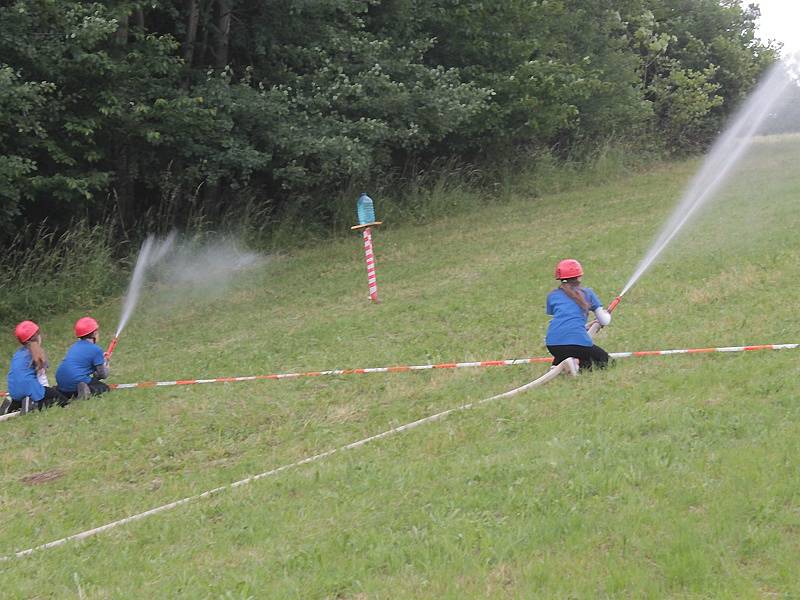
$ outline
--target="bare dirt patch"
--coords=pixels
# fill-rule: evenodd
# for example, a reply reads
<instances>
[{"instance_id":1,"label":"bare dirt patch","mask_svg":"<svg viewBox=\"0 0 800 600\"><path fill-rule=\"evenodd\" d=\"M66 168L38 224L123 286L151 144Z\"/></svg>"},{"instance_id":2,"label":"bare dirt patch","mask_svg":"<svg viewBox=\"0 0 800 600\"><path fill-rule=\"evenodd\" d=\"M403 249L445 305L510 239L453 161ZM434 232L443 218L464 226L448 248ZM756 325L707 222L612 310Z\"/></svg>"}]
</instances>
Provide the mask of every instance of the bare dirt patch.
<instances>
[{"instance_id":1,"label":"bare dirt patch","mask_svg":"<svg viewBox=\"0 0 800 600\"><path fill-rule=\"evenodd\" d=\"M64 474L64 472L58 469L53 469L51 470L32 474L21 478L21 482L30 485L37 485L60 479Z\"/></svg>"}]
</instances>

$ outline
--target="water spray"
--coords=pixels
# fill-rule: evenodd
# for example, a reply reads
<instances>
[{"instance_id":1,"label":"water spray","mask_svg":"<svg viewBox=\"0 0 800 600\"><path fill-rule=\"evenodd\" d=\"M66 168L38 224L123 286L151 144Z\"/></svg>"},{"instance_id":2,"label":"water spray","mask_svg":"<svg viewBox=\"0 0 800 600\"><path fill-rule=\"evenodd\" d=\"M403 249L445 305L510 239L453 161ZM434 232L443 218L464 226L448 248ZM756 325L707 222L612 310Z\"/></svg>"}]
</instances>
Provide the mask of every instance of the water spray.
<instances>
[{"instance_id":1,"label":"water spray","mask_svg":"<svg viewBox=\"0 0 800 600\"><path fill-rule=\"evenodd\" d=\"M761 127L783 93L797 78L790 61L785 61L772 67L755 91L735 114L726 130L714 143L702 166L691 182L678 205L620 293L608 307L608 312L613 312L623 297L649 268L697 211L709 202L726 182L727 177L742 158L757 131ZM589 327L589 333L592 337L601 327L595 320Z\"/></svg>"},{"instance_id":2,"label":"water spray","mask_svg":"<svg viewBox=\"0 0 800 600\"><path fill-rule=\"evenodd\" d=\"M173 247L176 235L173 231L163 240L156 244L155 238L151 235L146 238L140 249L123 305L118 326L105 354L106 361L110 361L112 355L118 343L120 335L128 322L138 301L144 281L147 269L161 260Z\"/></svg>"},{"instance_id":3,"label":"water spray","mask_svg":"<svg viewBox=\"0 0 800 600\"><path fill-rule=\"evenodd\" d=\"M751 143L753 138L787 88L793 83L791 64L784 61L773 66L752 94L735 114L725 131L714 143L702 166L690 183L678 205L620 293L619 298L626 294L698 210L709 202L723 186Z\"/></svg>"}]
</instances>

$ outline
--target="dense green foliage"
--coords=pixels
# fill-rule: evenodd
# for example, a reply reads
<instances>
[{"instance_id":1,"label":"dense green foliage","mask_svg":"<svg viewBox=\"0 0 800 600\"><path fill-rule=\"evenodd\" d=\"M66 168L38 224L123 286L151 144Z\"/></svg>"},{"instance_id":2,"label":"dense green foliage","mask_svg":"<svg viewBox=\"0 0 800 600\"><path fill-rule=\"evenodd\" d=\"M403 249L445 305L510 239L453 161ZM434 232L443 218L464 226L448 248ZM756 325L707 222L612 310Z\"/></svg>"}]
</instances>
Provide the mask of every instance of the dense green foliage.
<instances>
[{"instance_id":1,"label":"dense green foliage","mask_svg":"<svg viewBox=\"0 0 800 600\"><path fill-rule=\"evenodd\" d=\"M613 138L671 150L692 150L704 145L775 55L754 37L757 9L742 7L740 0L492 0L259 0L114 0L103 4L70 0L16 0L0 5L0 233L7 238L22 223L48 218L56 224L88 215L91 221L113 215L126 230L144 221L171 227L199 213L213 217L246 204L259 206L268 214L313 212L316 219L326 219L331 194L351 186L366 186L442 155L471 163L506 157L531 148L574 157Z\"/></svg>"}]
</instances>

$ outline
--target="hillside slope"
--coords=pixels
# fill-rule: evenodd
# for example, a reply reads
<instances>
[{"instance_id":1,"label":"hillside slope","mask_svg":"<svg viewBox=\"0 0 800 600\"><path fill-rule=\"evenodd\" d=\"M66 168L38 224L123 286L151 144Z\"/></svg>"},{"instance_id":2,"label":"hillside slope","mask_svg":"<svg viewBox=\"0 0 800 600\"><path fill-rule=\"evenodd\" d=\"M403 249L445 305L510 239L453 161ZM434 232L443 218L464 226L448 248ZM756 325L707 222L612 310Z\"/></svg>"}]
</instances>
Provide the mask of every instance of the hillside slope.
<instances>
[{"instance_id":1,"label":"hillside slope","mask_svg":"<svg viewBox=\"0 0 800 600\"><path fill-rule=\"evenodd\" d=\"M441 597L751 596L800 593L793 567L800 558L795 531L800 524L800 407L796 400L796 349L777 352L625 359L608 370L554 383L521 396L494 403L197 501L79 542L1 563L3 596L14 597L368 598ZM698 165L689 161L613 182L536 199L520 198L417 228L391 224L375 233L381 305L368 304L362 253L358 236L278 257L216 294L183 296L180 289L149 292L125 332L114 358L112 382L165 380L544 355L544 301L557 259L574 256L584 263L586 283L607 303L620 290ZM516 387L545 371L543 364L502 368L364 375L114 391L106 397L2 423L0 555L35 546L323 452L422 417ZM796 242L797 138L776 138L760 143L726 193L631 291L598 341L609 351L796 342L794 299L800 272L800 248ZM67 345L70 323L83 312L78 306L68 314L41 319L51 360L57 362ZM119 313L118 300L95 312L108 335ZM49 472L43 483L29 476Z\"/></svg>"}]
</instances>

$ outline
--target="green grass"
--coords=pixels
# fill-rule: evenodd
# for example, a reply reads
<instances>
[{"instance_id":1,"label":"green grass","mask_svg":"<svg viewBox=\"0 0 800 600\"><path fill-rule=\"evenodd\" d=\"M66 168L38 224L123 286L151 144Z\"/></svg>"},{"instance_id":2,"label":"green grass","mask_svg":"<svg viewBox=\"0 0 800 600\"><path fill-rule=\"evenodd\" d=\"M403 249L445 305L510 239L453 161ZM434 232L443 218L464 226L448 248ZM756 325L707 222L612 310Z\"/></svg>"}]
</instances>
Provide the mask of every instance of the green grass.
<instances>
[{"instance_id":1,"label":"green grass","mask_svg":"<svg viewBox=\"0 0 800 600\"><path fill-rule=\"evenodd\" d=\"M115 251L128 245L128 241L112 240L111 225L90 227L84 222L77 222L64 232L56 234L43 223L36 228L31 226L17 233L17 237L4 247L0 260L0 323L6 324L64 310L77 305L92 306L109 297L109 290L120 288L123 278L119 263L115 258Z\"/></svg>"},{"instance_id":2,"label":"green grass","mask_svg":"<svg viewBox=\"0 0 800 600\"><path fill-rule=\"evenodd\" d=\"M93 537L0 565L2 596L42 598L564 598L631 597L732 598L800 595L794 566L800 559L797 531L800 526L800 405L796 400L796 350L745 354L626 359L605 372L557 381L519 397L493 403ZM113 361L113 382L543 355L544 303L555 261L571 255L584 262L587 283L608 303L624 284L699 164L689 161L532 200L521 195L425 226L388 225L375 233L381 305L369 306L360 240L357 236L277 257L213 297L147 296L125 331ZM116 391L104 398L2 423L0 555L37 545L325 451L448 408L491 396L533 379L546 368L540 366L344 377ZM794 300L800 269L795 217L800 181L796 168L800 145L794 137L759 144L728 191L631 290L599 342L610 351L797 341ZM55 364L69 343L70 324L84 312L79 308L41 321ZM118 299L94 312L109 333L119 313ZM24 477L55 469L61 476L36 486ZM6 340L1 355L10 356L14 346Z\"/></svg>"}]
</instances>

